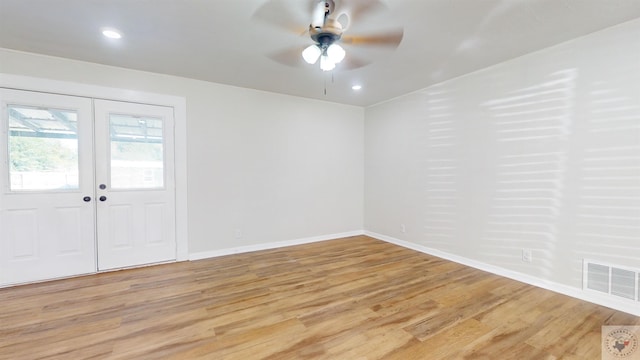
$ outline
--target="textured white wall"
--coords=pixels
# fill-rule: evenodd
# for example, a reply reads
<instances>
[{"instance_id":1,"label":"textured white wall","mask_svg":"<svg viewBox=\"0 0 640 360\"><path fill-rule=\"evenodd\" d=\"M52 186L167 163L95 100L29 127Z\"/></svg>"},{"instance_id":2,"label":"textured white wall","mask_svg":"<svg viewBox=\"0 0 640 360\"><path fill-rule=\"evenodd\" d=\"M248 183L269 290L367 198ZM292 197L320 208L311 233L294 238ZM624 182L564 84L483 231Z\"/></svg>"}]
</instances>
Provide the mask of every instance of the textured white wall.
<instances>
[{"instance_id":1,"label":"textured white wall","mask_svg":"<svg viewBox=\"0 0 640 360\"><path fill-rule=\"evenodd\" d=\"M373 232L573 287L581 287L583 257L627 266L640 267L640 19L631 22L528 55L368 108L365 115L365 229ZM533 263L521 261L522 248L533 249Z\"/></svg>"},{"instance_id":2,"label":"textured white wall","mask_svg":"<svg viewBox=\"0 0 640 360\"><path fill-rule=\"evenodd\" d=\"M360 108L181 78L0 49L0 72L5 73L119 88L185 97L187 106L188 210L189 252L194 253L212 251L363 230L363 134L364 110ZM237 229L241 230L241 238L236 237Z\"/></svg>"}]
</instances>

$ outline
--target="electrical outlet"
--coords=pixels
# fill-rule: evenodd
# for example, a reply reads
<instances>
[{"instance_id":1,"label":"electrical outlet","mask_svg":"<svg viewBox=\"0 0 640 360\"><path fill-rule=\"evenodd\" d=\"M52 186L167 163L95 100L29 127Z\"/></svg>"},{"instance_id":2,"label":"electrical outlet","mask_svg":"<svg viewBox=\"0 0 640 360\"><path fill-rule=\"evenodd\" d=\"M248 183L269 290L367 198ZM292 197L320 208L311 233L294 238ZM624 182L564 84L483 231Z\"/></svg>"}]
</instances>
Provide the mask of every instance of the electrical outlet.
<instances>
[{"instance_id":1,"label":"electrical outlet","mask_svg":"<svg viewBox=\"0 0 640 360\"><path fill-rule=\"evenodd\" d=\"M522 261L525 262L531 263L533 259L532 258L532 250L530 249L522 249Z\"/></svg>"},{"instance_id":2,"label":"electrical outlet","mask_svg":"<svg viewBox=\"0 0 640 360\"><path fill-rule=\"evenodd\" d=\"M242 238L242 230L240 229L236 229L235 232L235 238L238 239Z\"/></svg>"},{"instance_id":3,"label":"electrical outlet","mask_svg":"<svg viewBox=\"0 0 640 360\"><path fill-rule=\"evenodd\" d=\"M401 224L400 227L401 227L401 231L402 233L406 233L406 229L405 224Z\"/></svg>"}]
</instances>

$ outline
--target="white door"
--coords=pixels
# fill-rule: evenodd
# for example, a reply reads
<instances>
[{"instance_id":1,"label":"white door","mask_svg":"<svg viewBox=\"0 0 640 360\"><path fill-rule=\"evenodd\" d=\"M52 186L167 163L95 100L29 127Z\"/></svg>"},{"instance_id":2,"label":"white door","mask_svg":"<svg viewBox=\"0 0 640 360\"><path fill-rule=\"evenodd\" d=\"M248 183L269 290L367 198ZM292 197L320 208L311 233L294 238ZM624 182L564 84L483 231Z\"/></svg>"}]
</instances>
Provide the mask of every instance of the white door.
<instances>
[{"instance_id":1,"label":"white door","mask_svg":"<svg viewBox=\"0 0 640 360\"><path fill-rule=\"evenodd\" d=\"M5 285L96 272L95 234L95 210L92 129L93 118L91 100L84 98L5 89L0 89L1 116L0 121L0 285Z\"/></svg>"},{"instance_id":2,"label":"white door","mask_svg":"<svg viewBox=\"0 0 640 360\"><path fill-rule=\"evenodd\" d=\"M173 108L102 100L94 100L95 116L95 145L96 157L98 270L105 270L176 260L174 179L174 127Z\"/></svg>"}]
</instances>

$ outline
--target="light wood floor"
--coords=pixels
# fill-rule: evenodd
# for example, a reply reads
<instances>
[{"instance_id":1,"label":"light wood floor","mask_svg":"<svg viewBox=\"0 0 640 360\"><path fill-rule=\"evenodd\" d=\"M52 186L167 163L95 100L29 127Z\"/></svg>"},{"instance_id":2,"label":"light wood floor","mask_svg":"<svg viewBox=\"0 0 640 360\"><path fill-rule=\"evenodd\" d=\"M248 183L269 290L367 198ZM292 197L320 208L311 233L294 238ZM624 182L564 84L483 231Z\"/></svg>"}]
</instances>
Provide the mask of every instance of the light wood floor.
<instances>
[{"instance_id":1,"label":"light wood floor","mask_svg":"<svg viewBox=\"0 0 640 360\"><path fill-rule=\"evenodd\" d=\"M0 359L242 359L396 359L400 360L421 359L600 359L601 325L640 325L640 318L577 300L362 236L293 247L191 262L163 265L10 288L0 289Z\"/></svg>"}]
</instances>

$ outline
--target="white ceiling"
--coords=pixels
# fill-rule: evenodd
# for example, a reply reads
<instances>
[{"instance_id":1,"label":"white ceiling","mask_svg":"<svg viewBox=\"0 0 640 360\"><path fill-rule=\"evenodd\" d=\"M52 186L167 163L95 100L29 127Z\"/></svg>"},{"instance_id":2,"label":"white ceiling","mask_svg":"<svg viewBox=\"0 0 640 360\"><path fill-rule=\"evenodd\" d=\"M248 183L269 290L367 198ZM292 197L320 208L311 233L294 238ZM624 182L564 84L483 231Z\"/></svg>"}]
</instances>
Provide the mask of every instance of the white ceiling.
<instances>
[{"instance_id":1,"label":"white ceiling","mask_svg":"<svg viewBox=\"0 0 640 360\"><path fill-rule=\"evenodd\" d=\"M346 46L347 54L374 61L368 65L354 70L335 69L331 74L322 72L317 65L286 66L268 57L282 51L300 49L312 42L307 37L287 32L262 20L255 13L264 6L286 5L288 14L282 14L282 25L307 26L311 20L306 10L312 0L268 0L230 0L0 0L0 47L191 78L256 89L361 106L370 105L537 50L608 27L640 17L640 0L382 0L387 6L386 11L363 17L346 32L351 35L373 33L400 26L404 28L404 39L395 51ZM120 41L111 41L101 36L102 27L118 28L125 36ZM357 82L364 86L358 93L350 89Z\"/></svg>"}]
</instances>

